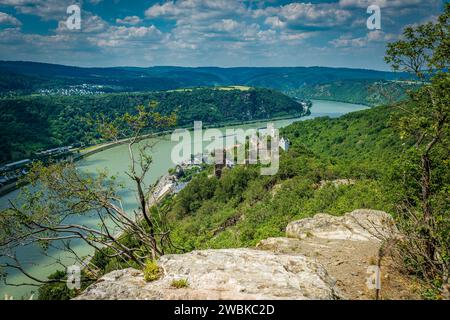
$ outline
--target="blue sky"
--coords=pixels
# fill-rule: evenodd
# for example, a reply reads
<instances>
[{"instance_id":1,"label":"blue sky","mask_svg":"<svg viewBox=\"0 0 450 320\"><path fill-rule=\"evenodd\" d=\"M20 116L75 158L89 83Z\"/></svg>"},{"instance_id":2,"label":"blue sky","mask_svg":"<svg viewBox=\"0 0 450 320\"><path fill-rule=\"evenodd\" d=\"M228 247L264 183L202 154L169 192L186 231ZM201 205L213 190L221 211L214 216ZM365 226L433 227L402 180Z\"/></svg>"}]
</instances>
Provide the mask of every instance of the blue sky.
<instances>
[{"instance_id":1,"label":"blue sky","mask_svg":"<svg viewBox=\"0 0 450 320\"><path fill-rule=\"evenodd\" d=\"M386 42L393 41L398 38L404 26L434 20L440 14L445 0L321 0L298 2L282 0L183 0L161 1L89 0L0 0L0 60L25 60L83 66L143 66L166 65L191 66L324 66L387 69L383 59ZM66 10L70 4L78 4L81 9L81 30L68 30L65 23L68 16ZM375 4L381 8L381 30L367 30L366 21L370 15L366 11L368 6Z\"/></svg>"}]
</instances>

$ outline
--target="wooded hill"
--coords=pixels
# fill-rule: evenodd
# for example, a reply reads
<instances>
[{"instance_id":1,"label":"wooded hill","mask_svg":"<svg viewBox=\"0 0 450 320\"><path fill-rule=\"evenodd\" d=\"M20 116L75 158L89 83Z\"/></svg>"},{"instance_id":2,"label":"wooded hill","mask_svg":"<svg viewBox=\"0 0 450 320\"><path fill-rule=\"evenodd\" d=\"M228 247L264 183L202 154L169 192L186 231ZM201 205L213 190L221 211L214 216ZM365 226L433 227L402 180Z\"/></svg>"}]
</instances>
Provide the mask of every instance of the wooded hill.
<instances>
[{"instance_id":1,"label":"wooded hill","mask_svg":"<svg viewBox=\"0 0 450 320\"><path fill-rule=\"evenodd\" d=\"M57 146L68 145L79 142L90 144L99 142L99 135L85 119L89 115L94 118L102 113L108 118L116 117L127 112L131 113L136 112L136 105L146 105L151 101L159 101L157 111L163 114L169 114L175 111L178 117L177 126L193 125L194 120L201 121L209 125L230 122L268 119L281 116L300 116L305 114L301 104L277 91L267 89L229 90L206 88L198 89L160 92L108 94L80 96L24 96L0 99L0 131L2 138L0 145L0 163L27 157L39 150Z\"/></svg>"}]
</instances>

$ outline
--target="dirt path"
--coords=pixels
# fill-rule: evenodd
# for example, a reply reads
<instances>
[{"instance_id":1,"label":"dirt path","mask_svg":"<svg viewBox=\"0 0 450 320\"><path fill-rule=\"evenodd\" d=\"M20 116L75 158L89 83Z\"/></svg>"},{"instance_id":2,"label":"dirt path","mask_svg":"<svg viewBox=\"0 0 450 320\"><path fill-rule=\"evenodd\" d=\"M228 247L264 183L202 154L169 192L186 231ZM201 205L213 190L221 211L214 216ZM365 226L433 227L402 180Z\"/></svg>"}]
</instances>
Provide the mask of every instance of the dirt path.
<instances>
[{"instance_id":1,"label":"dirt path","mask_svg":"<svg viewBox=\"0 0 450 320\"><path fill-rule=\"evenodd\" d=\"M333 240L314 237L310 237L305 239L279 238L273 238L262 241L258 246L258 249L268 250L281 253L292 254L297 254L315 258L319 263L323 265L328 272L336 281L337 286L347 299L361 299L366 300L375 298L375 290L367 288L366 282L369 276L368 269L369 265L376 265L379 243L375 241L367 241ZM419 295L414 292L414 282L409 278L399 273L393 266L392 262L387 257L383 262L381 270L381 299L420 299Z\"/></svg>"}]
</instances>

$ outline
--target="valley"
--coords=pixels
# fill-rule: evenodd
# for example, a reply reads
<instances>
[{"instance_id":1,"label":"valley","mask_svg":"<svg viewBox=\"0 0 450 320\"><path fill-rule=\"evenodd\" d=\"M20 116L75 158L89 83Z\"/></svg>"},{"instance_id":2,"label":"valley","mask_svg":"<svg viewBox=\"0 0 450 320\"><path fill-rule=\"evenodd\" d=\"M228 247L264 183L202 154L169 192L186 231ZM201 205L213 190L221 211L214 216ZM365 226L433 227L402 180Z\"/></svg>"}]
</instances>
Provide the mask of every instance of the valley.
<instances>
[{"instance_id":1,"label":"valley","mask_svg":"<svg viewBox=\"0 0 450 320\"><path fill-rule=\"evenodd\" d=\"M126 177L124 173L127 169L128 165L128 161L126 155L126 145L121 145L93 154L82 160L76 166L85 172L95 174L96 171L106 168L111 175L116 175L125 185L120 194L124 208L130 212L136 208L134 197L134 187ZM275 120L274 124L276 128L283 128L295 122L295 121L312 119L318 117L330 117L334 118L350 112L367 108L367 106L317 100L313 102L311 109L311 115L305 117L280 120ZM175 165L171 163L170 154L171 150L175 142L170 142L170 136L167 135L150 139L156 143L150 153L156 155L146 182L150 185L154 183L171 168ZM52 264L52 258L44 256L39 253L39 249L35 247L27 247L19 249L17 253L19 258L23 259L24 265L28 265L27 270L40 277L45 277L58 268ZM7 287L0 285L0 295L7 293L16 297L20 296L29 295L31 291L36 291L36 289L30 286L20 287ZM16 190L0 198L0 211L9 207L9 201L13 201L19 199L20 190ZM29 281L26 277L19 272L11 270L10 281L16 283L26 282ZM243 129L265 127L268 122L256 122L251 124L235 126ZM75 248L79 254L85 255L91 252L89 248L80 244L74 244ZM95 221L91 217L87 217L77 222L95 226ZM51 255L60 255L53 248ZM34 266L30 264L31 260L38 265ZM219 128L224 131L227 127Z\"/></svg>"}]
</instances>

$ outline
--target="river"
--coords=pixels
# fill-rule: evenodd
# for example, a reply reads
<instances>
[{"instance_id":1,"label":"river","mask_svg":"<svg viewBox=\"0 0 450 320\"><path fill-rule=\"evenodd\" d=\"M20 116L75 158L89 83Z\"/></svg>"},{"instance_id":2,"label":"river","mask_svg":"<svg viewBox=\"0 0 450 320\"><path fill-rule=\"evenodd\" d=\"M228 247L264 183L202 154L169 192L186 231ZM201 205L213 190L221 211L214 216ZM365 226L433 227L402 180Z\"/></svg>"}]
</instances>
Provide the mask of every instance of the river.
<instances>
[{"instance_id":1,"label":"river","mask_svg":"<svg viewBox=\"0 0 450 320\"><path fill-rule=\"evenodd\" d=\"M114 174L125 184L126 188L120 192L123 206L127 211L135 208L136 200L134 196L133 187L128 181L124 173L128 168L129 163L126 145L119 145L110 149L92 155L78 162L77 167L85 172L95 174L97 170L106 168L110 174ZM168 169L175 166L171 160L171 149L178 143L170 141L170 135L150 138L154 145L151 151L153 157L153 161L146 183L154 183L158 178L167 173ZM365 109L367 106L339 102L319 100L313 100L310 116L306 117L273 121L275 128L282 128L296 121L309 119L321 116L337 117L350 112ZM61 266L55 265L53 259L42 254L39 249L33 246L19 248L16 253L18 258L26 265L26 270L39 278L44 278ZM29 296L32 291L38 291L35 286L6 286L0 282L0 300L6 292L16 298ZM7 282L14 283L30 283L30 280L19 272L10 269ZM9 202L17 199L20 191L16 190L0 198L0 210L9 207ZM268 121L263 121L250 124L220 128L223 132L228 128L234 128L238 127L244 129L265 127ZM78 242L75 249L79 255L87 255L91 252L90 247ZM60 250L55 249L50 251L51 257L59 257L67 263L69 258ZM93 226L97 225L95 219L88 217L77 219L78 223Z\"/></svg>"}]
</instances>

